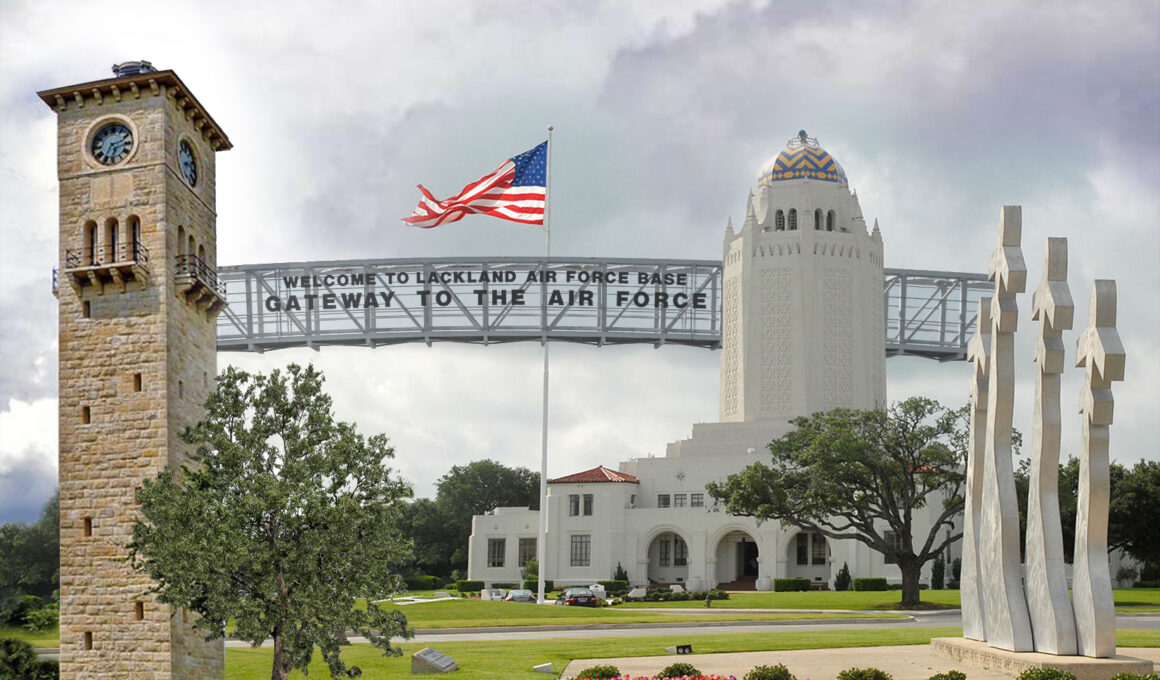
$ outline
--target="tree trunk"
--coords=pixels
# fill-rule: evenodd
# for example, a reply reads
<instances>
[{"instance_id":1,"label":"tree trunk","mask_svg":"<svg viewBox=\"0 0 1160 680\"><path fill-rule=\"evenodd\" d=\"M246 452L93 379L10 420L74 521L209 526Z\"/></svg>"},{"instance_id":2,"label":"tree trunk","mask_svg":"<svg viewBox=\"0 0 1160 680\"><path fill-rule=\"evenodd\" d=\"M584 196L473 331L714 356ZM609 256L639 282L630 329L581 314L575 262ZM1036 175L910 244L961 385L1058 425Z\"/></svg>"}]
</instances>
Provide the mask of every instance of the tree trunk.
<instances>
[{"instance_id":1,"label":"tree trunk","mask_svg":"<svg viewBox=\"0 0 1160 680\"><path fill-rule=\"evenodd\" d=\"M919 582L921 571L922 563L917 560L911 561L900 561L899 563L902 579L902 593L901 606L905 609L918 607L920 600L920 595Z\"/></svg>"},{"instance_id":2,"label":"tree trunk","mask_svg":"<svg viewBox=\"0 0 1160 680\"><path fill-rule=\"evenodd\" d=\"M272 665L271 680L288 680L289 670L283 662L283 641L282 637L279 633L275 633L273 637L273 644L274 648Z\"/></svg>"}]
</instances>

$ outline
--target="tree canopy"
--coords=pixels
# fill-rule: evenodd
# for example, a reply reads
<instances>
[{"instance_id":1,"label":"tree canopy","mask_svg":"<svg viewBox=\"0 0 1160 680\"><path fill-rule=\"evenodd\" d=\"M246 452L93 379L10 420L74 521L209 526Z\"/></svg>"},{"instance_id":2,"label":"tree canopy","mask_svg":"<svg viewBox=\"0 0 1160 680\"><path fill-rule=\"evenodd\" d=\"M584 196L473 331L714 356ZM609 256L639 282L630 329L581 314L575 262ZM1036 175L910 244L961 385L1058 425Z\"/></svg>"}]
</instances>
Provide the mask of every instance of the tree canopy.
<instances>
[{"instance_id":1,"label":"tree canopy","mask_svg":"<svg viewBox=\"0 0 1160 680\"><path fill-rule=\"evenodd\" d=\"M831 539L856 539L899 565L902 576L902 605L918 604L921 567L961 537L961 532L947 532L962 513L965 451L957 444L962 441L957 412L949 411L933 400L916 397L893 405L887 410L859 410L837 409L791 420L796 429L770 444L771 464L756 463L718 483L708 484L708 491L730 514L781 521L783 525L819 532ZM925 535L915 536L917 510L929 507L930 526Z\"/></svg>"},{"instance_id":2,"label":"tree canopy","mask_svg":"<svg viewBox=\"0 0 1160 680\"><path fill-rule=\"evenodd\" d=\"M453 570L466 568L472 516L483 514L499 507L528 507L534 510L539 508L539 474L523 467L509 468L489 458L452 468L438 480L436 499L418 499L409 506L403 520L404 531L414 543L415 560L413 566L426 572L447 575Z\"/></svg>"},{"instance_id":3,"label":"tree canopy","mask_svg":"<svg viewBox=\"0 0 1160 680\"><path fill-rule=\"evenodd\" d=\"M286 678L292 669L305 669L317 644L333 677L357 677L358 667L347 668L339 656L339 636L354 629L389 654L399 654L388 639L412 635L401 612L383 610L372 602L400 590L402 583L392 570L406 559L409 545L397 536L396 519L410 487L393 476L386 462L394 455L385 435L363 437L352 424L335 420L330 397L323 390L323 376L312 368L293 365L264 377L229 368L219 378L216 391L207 399L205 419L182 434L184 441L196 447L190 466L166 471L143 485L138 494L143 521L136 524L130 546L135 564L155 580L159 601L199 612L196 624L210 638L223 636L225 621L235 619L236 636L255 645L274 640L272 679ZM365 611L354 608L360 597L371 602Z\"/></svg>"},{"instance_id":4,"label":"tree canopy","mask_svg":"<svg viewBox=\"0 0 1160 680\"><path fill-rule=\"evenodd\" d=\"M50 598L59 587L60 538L59 531L59 488L46 503L37 521L28 524L11 523L0 526L0 598L20 594L32 595L41 598Z\"/></svg>"}]
</instances>

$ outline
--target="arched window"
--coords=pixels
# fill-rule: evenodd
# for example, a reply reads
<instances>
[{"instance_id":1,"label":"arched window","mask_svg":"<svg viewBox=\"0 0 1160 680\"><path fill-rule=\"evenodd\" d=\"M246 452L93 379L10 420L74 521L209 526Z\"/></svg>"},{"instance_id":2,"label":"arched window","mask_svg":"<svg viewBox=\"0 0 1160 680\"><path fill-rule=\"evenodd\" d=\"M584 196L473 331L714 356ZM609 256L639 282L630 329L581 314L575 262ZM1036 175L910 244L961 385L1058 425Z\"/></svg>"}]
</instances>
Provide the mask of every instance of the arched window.
<instances>
[{"instance_id":1,"label":"arched window","mask_svg":"<svg viewBox=\"0 0 1160 680\"><path fill-rule=\"evenodd\" d=\"M814 216L814 226L815 230L822 230L822 209L815 209Z\"/></svg>"},{"instance_id":2,"label":"arched window","mask_svg":"<svg viewBox=\"0 0 1160 680\"><path fill-rule=\"evenodd\" d=\"M791 231L797 230L798 226L798 215L796 209L789 209L789 224L788 229Z\"/></svg>"},{"instance_id":3,"label":"arched window","mask_svg":"<svg viewBox=\"0 0 1160 680\"><path fill-rule=\"evenodd\" d=\"M97 224L94 220L90 220L85 223L83 230L83 254L82 259L85 264L94 266L97 262L98 240Z\"/></svg>"},{"instance_id":4,"label":"arched window","mask_svg":"<svg viewBox=\"0 0 1160 680\"><path fill-rule=\"evenodd\" d=\"M198 251L198 257L202 264L208 264L206 260L206 251L204 245L200 245Z\"/></svg>"},{"instance_id":5,"label":"arched window","mask_svg":"<svg viewBox=\"0 0 1160 680\"><path fill-rule=\"evenodd\" d=\"M785 231L785 216L783 210L778 209L775 214L775 231Z\"/></svg>"},{"instance_id":6,"label":"arched window","mask_svg":"<svg viewBox=\"0 0 1160 680\"><path fill-rule=\"evenodd\" d=\"M188 238L188 246L186 251L186 255L193 257L197 252L196 248L195 239L191 233Z\"/></svg>"},{"instance_id":7,"label":"arched window","mask_svg":"<svg viewBox=\"0 0 1160 680\"><path fill-rule=\"evenodd\" d=\"M109 263L119 261L118 242L119 244L119 226L116 218L109 218L105 221L104 232L104 248L102 262Z\"/></svg>"},{"instance_id":8,"label":"arched window","mask_svg":"<svg viewBox=\"0 0 1160 680\"><path fill-rule=\"evenodd\" d=\"M826 221L826 231L834 231L835 216L836 217L834 209L827 212Z\"/></svg>"},{"instance_id":9,"label":"arched window","mask_svg":"<svg viewBox=\"0 0 1160 680\"><path fill-rule=\"evenodd\" d=\"M128 231L127 240L127 244L130 254L129 260L133 261L138 261L140 254L141 239L140 226L140 219L135 215L130 215L127 220L127 227Z\"/></svg>"}]
</instances>

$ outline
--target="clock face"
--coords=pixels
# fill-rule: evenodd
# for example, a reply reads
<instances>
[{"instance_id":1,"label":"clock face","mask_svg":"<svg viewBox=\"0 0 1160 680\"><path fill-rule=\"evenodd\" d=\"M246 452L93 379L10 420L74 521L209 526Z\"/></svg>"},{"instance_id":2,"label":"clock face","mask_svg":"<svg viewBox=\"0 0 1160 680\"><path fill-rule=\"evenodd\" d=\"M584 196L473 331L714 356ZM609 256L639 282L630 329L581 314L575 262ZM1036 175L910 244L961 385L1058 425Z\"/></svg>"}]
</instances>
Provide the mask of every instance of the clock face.
<instances>
[{"instance_id":1,"label":"clock face","mask_svg":"<svg viewBox=\"0 0 1160 680\"><path fill-rule=\"evenodd\" d=\"M182 175L188 184L192 187L196 185L198 172L197 167L196 160L191 147L187 141L183 140L179 143L178 156L178 161Z\"/></svg>"},{"instance_id":2,"label":"clock face","mask_svg":"<svg viewBox=\"0 0 1160 680\"><path fill-rule=\"evenodd\" d=\"M93 157L103 165L113 165L122 161L128 156L133 147L133 135L127 125L118 122L109 124L101 128L93 138L91 150Z\"/></svg>"}]
</instances>

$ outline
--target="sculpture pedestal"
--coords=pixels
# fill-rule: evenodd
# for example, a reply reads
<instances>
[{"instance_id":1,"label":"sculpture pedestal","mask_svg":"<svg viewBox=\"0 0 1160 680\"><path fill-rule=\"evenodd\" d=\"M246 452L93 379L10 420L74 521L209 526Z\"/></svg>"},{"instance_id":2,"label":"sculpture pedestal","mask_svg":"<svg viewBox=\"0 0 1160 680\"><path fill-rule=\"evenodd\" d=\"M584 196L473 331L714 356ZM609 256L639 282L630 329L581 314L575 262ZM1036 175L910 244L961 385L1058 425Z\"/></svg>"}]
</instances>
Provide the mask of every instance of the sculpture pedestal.
<instances>
[{"instance_id":1,"label":"sculpture pedestal","mask_svg":"<svg viewBox=\"0 0 1160 680\"><path fill-rule=\"evenodd\" d=\"M1074 674L1080 680L1107 680L1119 673L1147 674L1153 671L1153 665L1151 661L1120 655L1114 658L1094 658L1078 656L1062 656L1033 652L1012 652L994 648L983 642L962 638L933 638L930 644L932 653L936 656L951 659L964 664L986 669L1007 672L1017 675L1026 669L1051 667L1067 671Z\"/></svg>"}]
</instances>

